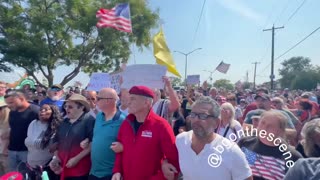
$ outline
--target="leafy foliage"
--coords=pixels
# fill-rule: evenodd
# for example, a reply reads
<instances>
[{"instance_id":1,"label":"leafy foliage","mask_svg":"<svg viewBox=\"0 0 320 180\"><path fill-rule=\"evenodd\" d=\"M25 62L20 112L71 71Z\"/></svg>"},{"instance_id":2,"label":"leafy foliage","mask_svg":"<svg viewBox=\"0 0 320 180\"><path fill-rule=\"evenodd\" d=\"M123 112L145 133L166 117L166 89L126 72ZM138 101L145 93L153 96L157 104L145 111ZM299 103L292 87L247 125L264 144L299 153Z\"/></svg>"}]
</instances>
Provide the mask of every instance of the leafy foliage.
<instances>
[{"instance_id":1,"label":"leafy foliage","mask_svg":"<svg viewBox=\"0 0 320 180\"><path fill-rule=\"evenodd\" d=\"M216 80L213 85L214 87L221 88L229 90L233 90L234 88L233 84L229 81L231 80L223 79L219 79L221 80Z\"/></svg>"},{"instance_id":2,"label":"leafy foliage","mask_svg":"<svg viewBox=\"0 0 320 180\"><path fill-rule=\"evenodd\" d=\"M54 78L53 70L62 65L73 65L76 67L60 82L63 85L70 81L81 71L88 73L102 71L106 72L118 70L120 64L128 61L130 54L130 46L133 42L141 50L152 42L151 39L150 30L155 27L159 18L157 12L152 12L148 7L147 1L137 0L130 1L133 29L133 34L124 33L110 28L97 29L95 25L97 21L95 14L99 8L111 8L117 3L125 1L121 0L112 0L108 1L92 0L63 0L59 1L55 0L0 0L0 52L3 56L0 62L7 62L13 65L24 68L28 74L32 76L41 85L34 73L40 70L51 86Z\"/></svg>"},{"instance_id":3,"label":"leafy foliage","mask_svg":"<svg viewBox=\"0 0 320 180\"><path fill-rule=\"evenodd\" d=\"M306 90L310 90L316 87L317 83L319 83L320 81L320 72L319 67L312 66L311 61L309 58L301 57L293 57L281 63L283 67L279 71L280 75L282 76L280 80L281 85L283 88L298 89Z\"/></svg>"}]
</instances>

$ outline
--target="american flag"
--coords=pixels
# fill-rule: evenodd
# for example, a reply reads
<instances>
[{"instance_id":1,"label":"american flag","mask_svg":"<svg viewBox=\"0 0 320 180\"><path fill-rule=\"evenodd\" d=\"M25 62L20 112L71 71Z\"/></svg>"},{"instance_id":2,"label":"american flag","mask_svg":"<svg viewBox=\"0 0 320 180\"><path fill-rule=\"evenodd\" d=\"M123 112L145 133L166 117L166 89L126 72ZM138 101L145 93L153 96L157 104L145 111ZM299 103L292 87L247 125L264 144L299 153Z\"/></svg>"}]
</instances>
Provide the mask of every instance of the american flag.
<instances>
[{"instance_id":1,"label":"american flag","mask_svg":"<svg viewBox=\"0 0 320 180\"><path fill-rule=\"evenodd\" d=\"M253 176L260 177L261 177L267 180L281 180L284 178L285 174L285 161L280 159L275 158L270 156L264 156L256 153L244 147L240 148L244 153L252 171Z\"/></svg>"},{"instance_id":2,"label":"american flag","mask_svg":"<svg viewBox=\"0 0 320 180\"><path fill-rule=\"evenodd\" d=\"M230 65L231 64L227 64L222 61L221 62L216 68L216 70L217 70L222 73L225 73L226 74L229 69Z\"/></svg>"},{"instance_id":3,"label":"american flag","mask_svg":"<svg viewBox=\"0 0 320 180\"><path fill-rule=\"evenodd\" d=\"M106 27L111 27L124 32L132 32L131 18L130 15L130 8L129 3L122 3L115 6L115 7L110 10L101 8L101 9L97 11L96 16L99 20L97 24L98 29L99 28Z\"/></svg>"}]
</instances>

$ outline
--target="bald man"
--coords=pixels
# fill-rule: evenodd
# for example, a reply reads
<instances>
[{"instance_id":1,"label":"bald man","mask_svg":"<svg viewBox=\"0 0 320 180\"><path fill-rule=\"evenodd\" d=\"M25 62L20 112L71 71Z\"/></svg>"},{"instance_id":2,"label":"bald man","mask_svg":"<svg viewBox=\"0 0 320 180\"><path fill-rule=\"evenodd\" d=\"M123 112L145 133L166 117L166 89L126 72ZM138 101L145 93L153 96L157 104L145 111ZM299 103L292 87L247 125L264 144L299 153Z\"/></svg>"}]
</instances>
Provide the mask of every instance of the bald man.
<instances>
[{"instance_id":1,"label":"bald man","mask_svg":"<svg viewBox=\"0 0 320 180\"><path fill-rule=\"evenodd\" d=\"M126 115L116 108L116 103L119 98L115 90L110 88L105 88L100 90L97 96L97 105L101 111L97 114L95 123L94 130L93 138L91 146L91 158L92 164L90 173L89 180L101 179L106 180L111 180L112 176L112 170L114 165L115 157L115 147L119 144L115 143L119 128L122 123L126 117Z\"/></svg>"}]
</instances>

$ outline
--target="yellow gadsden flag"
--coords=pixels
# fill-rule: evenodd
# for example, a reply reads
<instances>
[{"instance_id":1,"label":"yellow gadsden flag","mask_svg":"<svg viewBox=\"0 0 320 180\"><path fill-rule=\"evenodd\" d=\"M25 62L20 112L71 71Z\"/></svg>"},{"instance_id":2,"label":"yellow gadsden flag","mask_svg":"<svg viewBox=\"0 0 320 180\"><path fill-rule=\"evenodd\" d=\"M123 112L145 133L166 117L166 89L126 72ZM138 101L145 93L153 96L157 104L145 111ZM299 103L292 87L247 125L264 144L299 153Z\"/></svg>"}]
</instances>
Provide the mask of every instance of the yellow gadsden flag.
<instances>
[{"instance_id":1,"label":"yellow gadsden flag","mask_svg":"<svg viewBox=\"0 0 320 180\"><path fill-rule=\"evenodd\" d=\"M175 75L179 77L181 77L181 76L177 70L174 62L169 49L167 46L164 35L162 29L160 29L160 32L155 35L153 39L153 43L154 55L156 59L157 64L166 66L168 71Z\"/></svg>"}]
</instances>

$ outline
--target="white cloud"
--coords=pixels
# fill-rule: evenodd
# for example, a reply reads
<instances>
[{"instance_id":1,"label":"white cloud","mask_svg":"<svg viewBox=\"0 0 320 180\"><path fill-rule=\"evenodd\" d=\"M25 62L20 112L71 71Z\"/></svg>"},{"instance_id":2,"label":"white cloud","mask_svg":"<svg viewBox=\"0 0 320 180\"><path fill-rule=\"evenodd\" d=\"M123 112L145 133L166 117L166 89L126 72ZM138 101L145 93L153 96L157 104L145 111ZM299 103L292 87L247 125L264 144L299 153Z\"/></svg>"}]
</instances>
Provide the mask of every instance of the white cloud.
<instances>
[{"instance_id":1,"label":"white cloud","mask_svg":"<svg viewBox=\"0 0 320 180\"><path fill-rule=\"evenodd\" d=\"M260 14L256 12L245 4L240 1L242 0L218 0L217 2L221 4L224 8L228 9L244 17L254 21L259 24L263 23L263 18Z\"/></svg>"}]
</instances>

